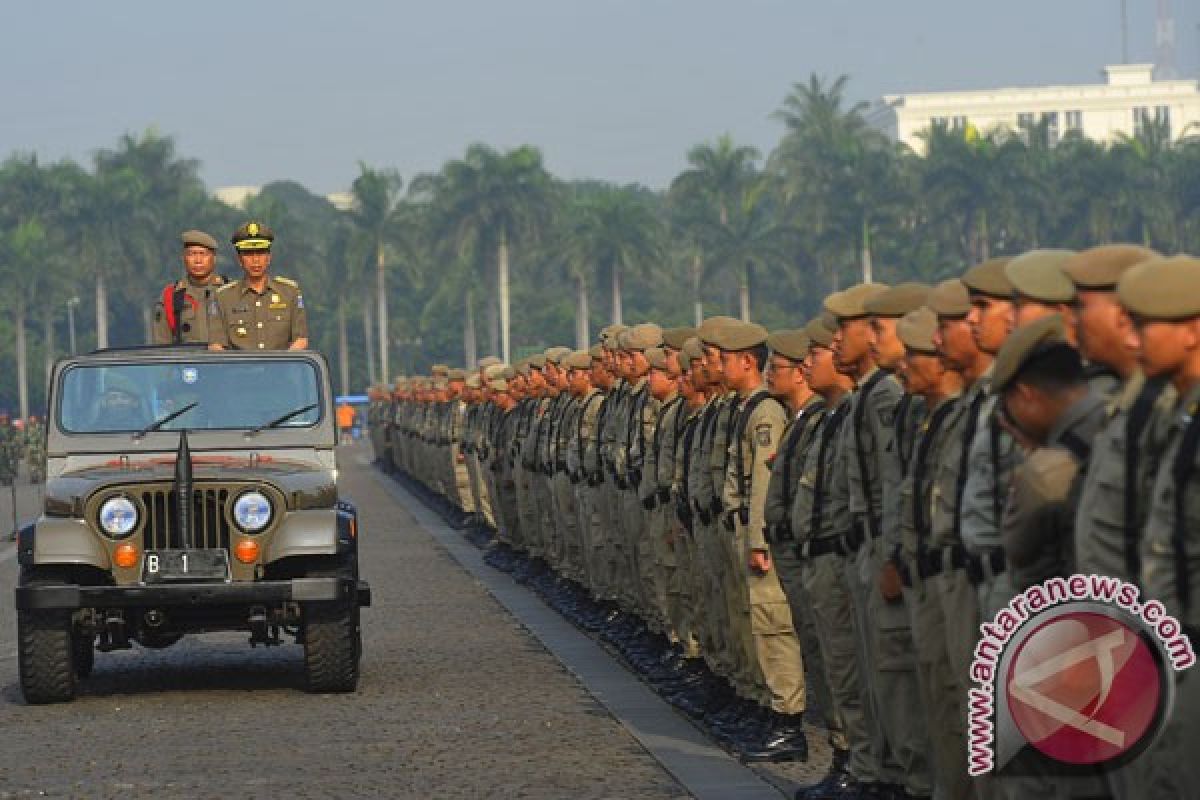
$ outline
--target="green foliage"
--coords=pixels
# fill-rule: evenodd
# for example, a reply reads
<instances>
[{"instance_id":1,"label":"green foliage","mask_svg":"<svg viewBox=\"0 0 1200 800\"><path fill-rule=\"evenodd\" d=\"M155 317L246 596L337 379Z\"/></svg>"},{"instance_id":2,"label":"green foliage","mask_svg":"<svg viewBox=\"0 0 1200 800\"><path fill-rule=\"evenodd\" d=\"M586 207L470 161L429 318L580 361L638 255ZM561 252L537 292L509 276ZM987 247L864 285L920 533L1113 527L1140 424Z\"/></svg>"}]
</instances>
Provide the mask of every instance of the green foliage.
<instances>
[{"instance_id":1,"label":"green foliage","mask_svg":"<svg viewBox=\"0 0 1200 800\"><path fill-rule=\"evenodd\" d=\"M690 323L697 303L706 314L739 314L739 300L767 327L798 326L815 313L828 290L858 281L868 267L877 281L941 280L982 258L1046 246L1077 248L1115 241L1143 242L1165 252L1200 251L1200 138L1172 140L1151 122L1137 135L1104 146L1072 134L1053 144L1044 125L1021 133L934 128L925 133L925 156L893 144L868 125L864 106L846 103L846 77L825 81L815 75L791 88L774 117L782 124L780 141L767 157L725 135L687 150L687 166L665 192L588 180L561 182L550 175L536 146L503 150L476 143L435 173L411 176L406 187L397 171L359 164L347 212L291 180L268 184L239 211L214 199L198 177L198 163L177 154L174 139L152 130L122 137L86 168L68 161L44 164L34 155L16 153L0 166L0 276L7 290L0 299L0 374L15 375L17 328L25 327L31 409L44 403L41 359L66 351L66 301L76 296L75 319L80 349L95 346L97 275L108 282L110 345L142 344L146 315L166 282L181 275L179 232L205 228L222 241L246 218L258 218L275 229L274 270L299 280L305 291L313 344L346 370L351 388L362 388L378 370L378 285L385 284L391 372L422 371L434 362L463 363L466 319L473 318L479 355L497 352L500 343L498 265L509 259L513 358L558 343L574 344L577 311L586 296L592 334L609 321L616 289L628 324L650 318L668 326ZM0 382L0 407L15 408L18 391L14 377ZM233 278L240 274L230 248L223 247L217 269Z\"/></svg>"}]
</instances>

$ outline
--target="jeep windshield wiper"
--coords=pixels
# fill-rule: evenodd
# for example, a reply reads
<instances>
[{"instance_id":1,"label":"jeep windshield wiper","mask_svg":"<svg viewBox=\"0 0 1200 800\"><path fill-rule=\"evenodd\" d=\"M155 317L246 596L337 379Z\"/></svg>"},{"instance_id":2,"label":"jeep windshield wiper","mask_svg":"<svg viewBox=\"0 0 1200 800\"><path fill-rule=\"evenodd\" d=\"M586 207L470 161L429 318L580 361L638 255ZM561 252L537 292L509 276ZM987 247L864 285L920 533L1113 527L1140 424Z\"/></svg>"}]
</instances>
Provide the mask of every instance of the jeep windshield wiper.
<instances>
[{"instance_id":1,"label":"jeep windshield wiper","mask_svg":"<svg viewBox=\"0 0 1200 800\"><path fill-rule=\"evenodd\" d=\"M199 405L198 401L188 404L175 411L168 414L156 420L132 435L135 440L143 438L147 433L159 430L168 423L188 412Z\"/></svg>"},{"instance_id":2,"label":"jeep windshield wiper","mask_svg":"<svg viewBox=\"0 0 1200 800\"><path fill-rule=\"evenodd\" d=\"M265 429L276 427L298 416L319 407L317 403L313 403L290 411L274 419L260 425L246 432L247 436L255 434Z\"/></svg>"}]
</instances>

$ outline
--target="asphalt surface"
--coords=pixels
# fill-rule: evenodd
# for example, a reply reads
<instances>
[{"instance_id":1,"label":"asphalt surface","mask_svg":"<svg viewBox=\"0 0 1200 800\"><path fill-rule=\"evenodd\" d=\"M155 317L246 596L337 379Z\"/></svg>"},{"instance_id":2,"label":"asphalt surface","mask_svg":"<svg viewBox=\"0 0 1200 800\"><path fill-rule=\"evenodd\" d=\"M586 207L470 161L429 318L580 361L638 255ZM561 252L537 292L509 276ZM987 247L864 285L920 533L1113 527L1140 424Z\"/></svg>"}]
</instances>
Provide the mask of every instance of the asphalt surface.
<instances>
[{"instance_id":1,"label":"asphalt surface","mask_svg":"<svg viewBox=\"0 0 1200 800\"><path fill-rule=\"evenodd\" d=\"M339 454L343 494L358 503L361 524L362 572L372 585L374 605L363 614L365 652L359 691L352 695L311 695L304 693L300 646L250 649L243 633L190 637L172 648L97 654L95 671L72 704L37 707L24 704L18 687L12 590L17 572L11 543L0 542L0 797L216 798L230 796L253 797L544 798L677 798L689 794L594 696L424 530L363 462L358 448ZM22 486L21 514L37 505L35 489Z\"/></svg>"}]
</instances>

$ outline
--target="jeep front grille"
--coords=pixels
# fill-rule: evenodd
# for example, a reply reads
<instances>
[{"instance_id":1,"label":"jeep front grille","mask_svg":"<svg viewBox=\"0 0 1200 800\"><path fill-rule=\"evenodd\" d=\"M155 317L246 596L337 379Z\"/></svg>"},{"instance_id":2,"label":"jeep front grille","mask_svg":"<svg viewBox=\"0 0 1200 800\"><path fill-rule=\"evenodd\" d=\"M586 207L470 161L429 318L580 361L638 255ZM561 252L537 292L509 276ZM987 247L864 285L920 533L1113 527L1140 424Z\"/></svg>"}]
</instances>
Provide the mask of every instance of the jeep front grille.
<instances>
[{"instance_id":1,"label":"jeep front grille","mask_svg":"<svg viewBox=\"0 0 1200 800\"><path fill-rule=\"evenodd\" d=\"M198 488L193 491L192 508L193 546L197 548L228 549L230 544L230 525L225 511L232 492L226 488ZM144 549L173 549L186 547L178 522L178 496L172 487L143 491L141 498L147 514L143 537Z\"/></svg>"}]
</instances>

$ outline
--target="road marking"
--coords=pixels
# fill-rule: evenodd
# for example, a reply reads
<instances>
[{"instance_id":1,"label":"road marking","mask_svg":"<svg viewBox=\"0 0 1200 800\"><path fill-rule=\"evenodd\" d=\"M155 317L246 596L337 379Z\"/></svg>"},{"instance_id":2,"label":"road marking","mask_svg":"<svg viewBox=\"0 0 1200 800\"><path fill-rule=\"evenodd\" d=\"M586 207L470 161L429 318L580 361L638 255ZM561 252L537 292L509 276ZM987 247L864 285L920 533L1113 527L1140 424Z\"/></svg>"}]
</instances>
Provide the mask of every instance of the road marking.
<instances>
[{"instance_id":1,"label":"road marking","mask_svg":"<svg viewBox=\"0 0 1200 800\"><path fill-rule=\"evenodd\" d=\"M377 482L413 516L419 526L452 556L469 573L561 663L574 675L584 688L615 717L658 763L698 800L779 800L781 792L716 746L592 640L543 603L535 594L483 563L481 553L441 521L431 509L389 477L368 466Z\"/></svg>"}]
</instances>

